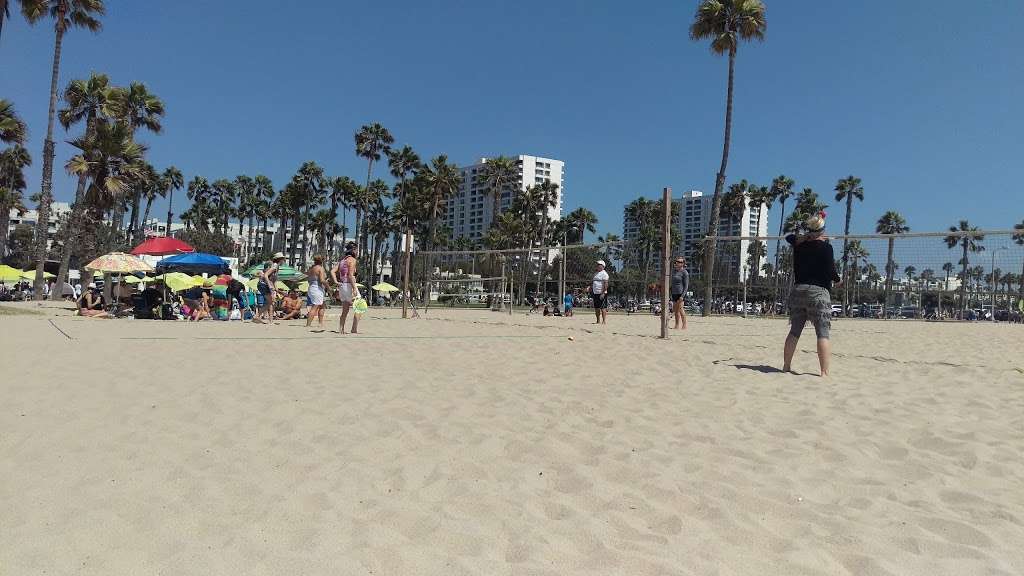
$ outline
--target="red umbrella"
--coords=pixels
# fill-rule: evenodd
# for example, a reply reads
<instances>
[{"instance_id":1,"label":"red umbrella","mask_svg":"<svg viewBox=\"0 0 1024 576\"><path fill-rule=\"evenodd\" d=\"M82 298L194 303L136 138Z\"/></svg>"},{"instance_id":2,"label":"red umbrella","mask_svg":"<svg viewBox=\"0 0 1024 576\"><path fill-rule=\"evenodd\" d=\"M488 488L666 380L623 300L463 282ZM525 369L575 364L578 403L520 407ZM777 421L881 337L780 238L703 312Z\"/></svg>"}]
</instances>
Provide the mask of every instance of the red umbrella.
<instances>
[{"instance_id":1,"label":"red umbrella","mask_svg":"<svg viewBox=\"0 0 1024 576\"><path fill-rule=\"evenodd\" d=\"M183 241L170 237L155 237L147 240L134 248L130 253L134 255L147 255L160 256L191 252L196 251L193 247Z\"/></svg>"}]
</instances>

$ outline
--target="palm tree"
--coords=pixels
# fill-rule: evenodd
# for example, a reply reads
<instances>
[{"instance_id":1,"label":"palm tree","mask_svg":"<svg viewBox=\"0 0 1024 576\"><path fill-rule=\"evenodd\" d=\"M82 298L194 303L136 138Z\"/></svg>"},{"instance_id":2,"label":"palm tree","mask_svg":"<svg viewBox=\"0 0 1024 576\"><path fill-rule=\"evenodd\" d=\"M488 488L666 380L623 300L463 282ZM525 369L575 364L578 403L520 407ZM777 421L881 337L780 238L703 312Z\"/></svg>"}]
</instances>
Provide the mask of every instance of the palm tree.
<instances>
[{"instance_id":1,"label":"palm tree","mask_svg":"<svg viewBox=\"0 0 1024 576\"><path fill-rule=\"evenodd\" d=\"M267 230L267 222L270 216L270 206L274 196L274 188L270 179L266 176L261 174L254 177L253 198L253 204L252 208L255 215L261 222L261 227L259 239L259 244L262 252L267 246L266 240Z\"/></svg>"},{"instance_id":2,"label":"palm tree","mask_svg":"<svg viewBox=\"0 0 1024 576\"><path fill-rule=\"evenodd\" d=\"M878 221L876 227L876 233L891 235L904 234L910 230L906 223L905 219L896 211L887 211ZM888 239L888 247L884 295L884 306L888 306L891 289L892 279L896 269L896 265L893 259L895 238L892 235Z\"/></svg>"},{"instance_id":3,"label":"palm tree","mask_svg":"<svg viewBox=\"0 0 1024 576\"><path fill-rule=\"evenodd\" d=\"M1024 219L1021 222L1014 225L1014 229L1015 231L1012 237L1013 242L1020 246L1024 246ZM1018 277L1019 282L1018 295L1019 300L1024 300L1024 263L1022 263L1022 268L1021 273Z\"/></svg>"},{"instance_id":4,"label":"palm tree","mask_svg":"<svg viewBox=\"0 0 1024 576\"><path fill-rule=\"evenodd\" d=\"M234 183L237 193L237 205L235 211L239 220L239 237L244 239L244 253L246 256L250 253L253 228L255 224L255 182L253 178L246 175L240 175L235 178ZM249 231L248 237L245 233L245 228L248 221Z\"/></svg>"},{"instance_id":5,"label":"palm tree","mask_svg":"<svg viewBox=\"0 0 1024 576\"><path fill-rule=\"evenodd\" d=\"M960 247L962 248L962 256L961 261L963 268L963 273L965 280L968 276L969 259L968 252L979 252L984 250L984 246L979 243L985 238L983 234L977 234L978 228L970 226L968 220L960 220L958 226L951 226L948 232L954 233L945 237L944 241L949 249ZM961 311L965 311L967 307L966 292L966 287L963 283L961 286Z\"/></svg>"},{"instance_id":6,"label":"palm tree","mask_svg":"<svg viewBox=\"0 0 1024 576\"><path fill-rule=\"evenodd\" d=\"M55 154L55 144L53 140L54 124L58 92L59 73L63 39L66 32L74 27L85 28L96 33L102 26L97 17L105 12L103 0L30 0L22 3L22 11L27 20L33 24L48 16L54 20L55 38L50 87L47 128L43 152L43 170L38 208L37 229L35 243L36 274L34 282L34 292L36 300L43 298L44 275L44 264L46 259L47 233L52 194L53 166Z\"/></svg>"},{"instance_id":7,"label":"palm tree","mask_svg":"<svg viewBox=\"0 0 1024 576\"><path fill-rule=\"evenodd\" d=\"M847 177L839 180L835 187L835 199L837 202L845 200L846 204L846 209L844 231L844 236L849 236L853 200L863 201L864 195L864 191L861 185L861 179L851 175ZM842 263L842 276L846 282L844 286L844 312L849 309L849 285L847 276L848 266L848 251L849 239L844 237Z\"/></svg>"},{"instance_id":8,"label":"palm tree","mask_svg":"<svg viewBox=\"0 0 1024 576\"><path fill-rule=\"evenodd\" d=\"M152 204L156 197L166 197L167 192L167 188L165 183L163 174L159 174L151 181L151 185L145 190L146 203L141 222L140 231L144 228L150 214Z\"/></svg>"},{"instance_id":9,"label":"palm tree","mask_svg":"<svg viewBox=\"0 0 1024 576\"><path fill-rule=\"evenodd\" d=\"M140 243L141 235L142 223L138 222L138 217L140 216L141 200L143 196L150 194L150 190L159 185L160 174L146 161L138 177L134 179L132 183L133 197L133 202L128 232L126 238L130 239L133 245Z\"/></svg>"},{"instance_id":10,"label":"palm tree","mask_svg":"<svg viewBox=\"0 0 1024 576\"><path fill-rule=\"evenodd\" d=\"M913 292L913 282L915 278L916 267L912 265L909 265L904 268L904 273L906 277L907 281L907 290L912 296Z\"/></svg>"},{"instance_id":11,"label":"palm tree","mask_svg":"<svg viewBox=\"0 0 1024 576\"><path fill-rule=\"evenodd\" d=\"M107 121L115 117L114 99L117 89L111 86L107 75L94 73L86 80L77 79L70 82L66 88L63 97L68 107L59 111L59 121L66 131L75 124L84 120L86 124L85 136L86 140L95 138L96 122ZM68 238L72 240L63 246L60 265L56 281L58 287L66 282L74 240L78 235L86 208L84 198L89 173L83 171L79 176L72 210L69 220ZM58 300L63 296L58 290L51 294L51 299Z\"/></svg>"},{"instance_id":12,"label":"palm tree","mask_svg":"<svg viewBox=\"0 0 1024 576\"><path fill-rule=\"evenodd\" d=\"M361 126L359 131L355 133L355 143L356 153L359 157L366 158L368 162L368 168L365 188L369 189L372 176L373 163L381 159L381 154L388 151L394 139L388 130L378 123ZM361 250L365 249L363 225L363 219L364 215L359 207L357 207L356 222L356 237Z\"/></svg>"},{"instance_id":13,"label":"palm tree","mask_svg":"<svg viewBox=\"0 0 1024 576\"><path fill-rule=\"evenodd\" d=\"M550 209L557 207L558 184L552 183L549 179L538 185L541 197L540 208L541 206L539 234L539 246L544 247L546 244L546 237L548 225L550 218ZM538 282L543 282L546 276L548 262L550 258L550 251L546 251L541 259L541 267L538 276Z\"/></svg>"},{"instance_id":14,"label":"palm tree","mask_svg":"<svg viewBox=\"0 0 1024 576\"><path fill-rule=\"evenodd\" d=\"M0 142L7 144L15 144L24 145L27 132L27 128L25 123L17 114L12 103L4 99L0 99Z\"/></svg>"},{"instance_id":15,"label":"palm tree","mask_svg":"<svg viewBox=\"0 0 1024 576\"><path fill-rule=\"evenodd\" d=\"M778 235L781 237L783 232L783 222L786 215L785 210L785 205L787 201L793 194L794 180L783 175L780 175L772 180L770 188L770 194L774 201L780 202L780 222ZM777 239L776 252L777 257L780 247L780 239ZM778 259L776 258L776 270L778 270Z\"/></svg>"},{"instance_id":16,"label":"palm tree","mask_svg":"<svg viewBox=\"0 0 1024 576\"><path fill-rule=\"evenodd\" d=\"M228 234L229 217L233 215L233 205L238 192L234 182L226 179L218 179L211 184L212 199L214 203L212 210L214 218L214 226L215 230L221 233Z\"/></svg>"},{"instance_id":17,"label":"palm tree","mask_svg":"<svg viewBox=\"0 0 1024 576\"><path fill-rule=\"evenodd\" d=\"M596 226L598 223L598 217L591 211L583 207L579 207L568 214L565 218L566 223L575 234L569 236L569 243L583 244L584 232L596 233Z\"/></svg>"},{"instance_id":18,"label":"palm tree","mask_svg":"<svg viewBox=\"0 0 1024 576\"><path fill-rule=\"evenodd\" d=\"M333 222L331 236L331 240L328 246L328 260L333 261L334 236L341 230L343 235L347 233L347 211L355 195L358 185L350 178L346 176L342 176L330 180L330 187L329 198L331 206L330 210L333 215ZM337 224L338 209L339 205L342 209L342 223L340 227ZM345 237L342 237L342 244L344 244Z\"/></svg>"},{"instance_id":19,"label":"palm tree","mask_svg":"<svg viewBox=\"0 0 1024 576\"><path fill-rule=\"evenodd\" d=\"M143 159L146 148L133 140L130 129L122 122L97 122L94 138L89 139L82 137L70 143L82 152L70 159L66 165L68 173L77 176L85 172L90 180L83 196L83 202L99 217L113 207L123 204L127 194L138 181L144 178L147 165Z\"/></svg>"},{"instance_id":20,"label":"palm tree","mask_svg":"<svg viewBox=\"0 0 1024 576\"><path fill-rule=\"evenodd\" d=\"M427 237L428 250L433 250L437 227L441 206L458 191L463 182L463 177L457 166L448 162L448 157L443 154L434 158L429 166L425 166L421 171L427 201L429 206L428 213L429 227Z\"/></svg>"},{"instance_id":21,"label":"palm tree","mask_svg":"<svg viewBox=\"0 0 1024 576\"><path fill-rule=\"evenodd\" d=\"M736 227L737 221L741 219L744 212L747 208L747 199L751 186L744 178L738 183L732 184L722 198L722 208L724 208L729 221L727 236L738 235Z\"/></svg>"},{"instance_id":22,"label":"palm tree","mask_svg":"<svg viewBox=\"0 0 1024 576\"><path fill-rule=\"evenodd\" d=\"M406 204L407 188L407 177L421 166L421 159L410 146L406 145L397 150L389 149L386 153L388 157L391 176L399 180L397 203L401 205ZM407 219L402 225L396 229L392 257L392 279L397 281L398 258L399 242L398 235L409 230L409 223ZM404 263L400 270L404 274Z\"/></svg>"},{"instance_id":23,"label":"palm tree","mask_svg":"<svg viewBox=\"0 0 1024 576\"><path fill-rule=\"evenodd\" d=\"M296 176L302 192L301 196L304 202L305 213L303 218L304 226L302 235L303 243L301 263L304 267L308 259L308 245L311 239L307 233L306 228L311 224L311 211L315 208L319 208L326 198L325 176L322 168L316 162L305 162L300 168Z\"/></svg>"},{"instance_id":24,"label":"palm tree","mask_svg":"<svg viewBox=\"0 0 1024 576\"><path fill-rule=\"evenodd\" d=\"M113 93L113 106L116 116L128 125L134 138L139 128L144 128L155 134L159 134L162 130L161 118L165 112L163 103L158 97L149 92L145 85L139 82L132 82L128 88L116 89ZM135 243L138 239L136 218L138 217L141 199L145 186L136 186L132 197L130 222L127 236Z\"/></svg>"},{"instance_id":25,"label":"palm tree","mask_svg":"<svg viewBox=\"0 0 1024 576\"><path fill-rule=\"evenodd\" d=\"M859 263L870 255L866 249L862 245L861 240L851 240L848 246L848 250L849 256L852 262L850 279L853 281L855 290L859 289L860 276ZM859 299L856 293L853 299Z\"/></svg>"},{"instance_id":26,"label":"palm tree","mask_svg":"<svg viewBox=\"0 0 1024 576\"><path fill-rule=\"evenodd\" d=\"M500 200L506 188L516 181L519 168L516 159L499 155L498 157L486 160L480 175L480 180L488 187L492 197L492 223L497 222L497 218L500 211Z\"/></svg>"},{"instance_id":27,"label":"palm tree","mask_svg":"<svg viewBox=\"0 0 1024 576\"><path fill-rule=\"evenodd\" d=\"M184 181L182 173L175 166L169 166L163 173L161 179L161 183L168 198L168 210L165 231L165 236L169 236L171 231L171 226L173 215L172 209L173 207L173 191L182 189L184 185Z\"/></svg>"},{"instance_id":28,"label":"palm tree","mask_svg":"<svg viewBox=\"0 0 1024 576\"><path fill-rule=\"evenodd\" d=\"M702 0L698 7L694 20L690 28L690 35L693 40L710 40L711 51L717 55L728 54L728 80L723 151L721 163L716 180L709 234L713 243L716 235L721 206L721 196L725 183L731 136L736 52L740 41L756 39L763 40L766 28L765 8L761 0ZM712 270L714 265L714 249L706 251L706 270ZM705 282L705 303L712 300L712 282ZM704 306L704 316L710 315L710 306Z\"/></svg>"},{"instance_id":29,"label":"palm tree","mask_svg":"<svg viewBox=\"0 0 1024 576\"><path fill-rule=\"evenodd\" d=\"M11 210L16 210L20 213L24 212L22 195L26 187L24 169L31 165L32 160L28 151L18 143L0 152L0 260L5 255L8 237Z\"/></svg>"},{"instance_id":30,"label":"palm tree","mask_svg":"<svg viewBox=\"0 0 1024 576\"><path fill-rule=\"evenodd\" d=\"M197 227L202 230L209 230L208 202L212 199L212 191L208 182L204 177L196 175L189 183L187 189L187 195L192 203L192 226Z\"/></svg>"}]
</instances>

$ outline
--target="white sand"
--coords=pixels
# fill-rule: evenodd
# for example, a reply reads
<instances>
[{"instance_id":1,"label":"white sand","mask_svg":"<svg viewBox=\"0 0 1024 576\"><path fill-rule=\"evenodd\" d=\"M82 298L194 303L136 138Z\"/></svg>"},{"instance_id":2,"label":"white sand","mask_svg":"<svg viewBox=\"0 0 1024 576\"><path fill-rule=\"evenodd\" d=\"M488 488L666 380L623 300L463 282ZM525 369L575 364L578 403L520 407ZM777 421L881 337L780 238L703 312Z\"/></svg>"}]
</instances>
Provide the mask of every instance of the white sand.
<instances>
[{"instance_id":1,"label":"white sand","mask_svg":"<svg viewBox=\"0 0 1024 576\"><path fill-rule=\"evenodd\" d=\"M846 320L835 322L833 378L771 372L779 363L785 322L734 318L692 319L690 330L661 342L654 316L612 317L607 327L591 327L585 310L574 319L431 310L428 319L401 321L392 313L371 312L361 337L311 334L300 326L88 320L64 316L0 317L0 574L407 575L510 574L521 575L1024 575L1024 326ZM799 371L817 372L809 326L795 364Z\"/></svg>"}]
</instances>

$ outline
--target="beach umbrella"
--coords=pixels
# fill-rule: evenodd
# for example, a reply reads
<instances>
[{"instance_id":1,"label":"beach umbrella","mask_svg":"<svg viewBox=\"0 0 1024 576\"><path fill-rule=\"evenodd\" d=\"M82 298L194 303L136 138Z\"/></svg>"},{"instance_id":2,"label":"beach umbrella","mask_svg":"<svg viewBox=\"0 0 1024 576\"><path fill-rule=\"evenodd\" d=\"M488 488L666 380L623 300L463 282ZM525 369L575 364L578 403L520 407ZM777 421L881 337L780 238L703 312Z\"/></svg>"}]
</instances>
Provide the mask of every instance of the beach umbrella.
<instances>
[{"instance_id":1,"label":"beach umbrella","mask_svg":"<svg viewBox=\"0 0 1024 576\"><path fill-rule=\"evenodd\" d=\"M160 277L164 282L164 283L172 292L176 292L190 288L191 288L195 285L193 278L183 273L173 272L175 273L166 273Z\"/></svg>"},{"instance_id":2,"label":"beach umbrella","mask_svg":"<svg viewBox=\"0 0 1024 576\"><path fill-rule=\"evenodd\" d=\"M290 290L289 286L288 286L283 282L279 280L275 283L275 289L277 290L281 290L286 291Z\"/></svg>"},{"instance_id":3,"label":"beach umbrella","mask_svg":"<svg viewBox=\"0 0 1024 576\"><path fill-rule=\"evenodd\" d=\"M0 281L7 282L17 282L24 279L22 276L23 272L22 270L6 265L0 265Z\"/></svg>"},{"instance_id":4,"label":"beach umbrella","mask_svg":"<svg viewBox=\"0 0 1024 576\"><path fill-rule=\"evenodd\" d=\"M298 270L291 266L285 265L280 265L278 271L278 280L291 280L305 278L306 274ZM250 267L243 272L242 275L252 277L258 276L260 272L264 269L265 263L261 263Z\"/></svg>"},{"instance_id":5,"label":"beach umbrella","mask_svg":"<svg viewBox=\"0 0 1024 576\"><path fill-rule=\"evenodd\" d=\"M21 273L21 278L27 280L34 280L36 274L34 270L29 270ZM56 277L54 274L48 272L44 272L42 276L46 279L52 279Z\"/></svg>"},{"instance_id":6,"label":"beach umbrella","mask_svg":"<svg viewBox=\"0 0 1024 576\"><path fill-rule=\"evenodd\" d=\"M400 291L400 289L387 282L382 282L370 287L374 290L381 292L395 292Z\"/></svg>"},{"instance_id":7,"label":"beach umbrella","mask_svg":"<svg viewBox=\"0 0 1024 576\"><path fill-rule=\"evenodd\" d=\"M86 269L105 273L118 274L129 274L133 272L143 272L152 271L153 269L149 264L137 257L132 255L119 252L114 252L97 258L85 266Z\"/></svg>"},{"instance_id":8,"label":"beach umbrella","mask_svg":"<svg viewBox=\"0 0 1024 576\"><path fill-rule=\"evenodd\" d=\"M129 276L124 278L123 282L127 284L136 284L144 282L146 279L139 278L135 276Z\"/></svg>"},{"instance_id":9,"label":"beach umbrella","mask_svg":"<svg viewBox=\"0 0 1024 576\"><path fill-rule=\"evenodd\" d=\"M304 281L299 283L298 282L297 288L296 288L298 292L303 293L308 293L309 283L308 281Z\"/></svg>"},{"instance_id":10,"label":"beach umbrella","mask_svg":"<svg viewBox=\"0 0 1024 576\"><path fill-rule=\"evenodd\" d=\"M202 253L195 252L180 254L162 259L157 264L155 269L159 272L182 272L188 274L205 274L217 275L227 273L231 270L226 261L218 256Z\"/></svg>"},{"instance_id":11,"label":"beach umbrella","mask_svg":"<svg viewBox=\"0 0 1024 576\"><path fill-rule=\"evenodd\" d=\"M132 255L146 255L161 256L195 252L195 249L190 245L180 240L170 237L153 237L143 242L131 250Z\"/></svg>"}]
</instances>

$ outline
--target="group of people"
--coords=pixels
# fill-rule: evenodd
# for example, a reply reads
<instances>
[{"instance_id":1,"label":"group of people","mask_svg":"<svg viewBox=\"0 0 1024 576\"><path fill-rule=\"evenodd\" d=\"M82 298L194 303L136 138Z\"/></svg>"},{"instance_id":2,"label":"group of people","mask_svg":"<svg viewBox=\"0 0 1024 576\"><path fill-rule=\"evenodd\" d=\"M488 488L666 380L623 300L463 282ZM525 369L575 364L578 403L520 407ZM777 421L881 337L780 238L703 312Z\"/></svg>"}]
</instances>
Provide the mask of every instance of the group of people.
<instances>
[{"instance_id":1,"label":"group of people","mask_svg":"<svg viewBox=\"0 0 1024 576\"><path fill-rule=\"evenodd\" d=\"M354 242L348 242L345 247L345 254L338 263L330 268L329 274L325 268L323 255L313 255L313 265L305 272L308 284L307 301L310 307L306 315L306 328L311 327L314 320L318 323L318 332L323 332L324 326L325 303L328 292L333 285L335 298L340 302L342 311L339 322L339 333L346 334L346 325L348 318L352 316L351 329L347 332L358 333L359 315L352 313L354 303L362 297L358 285L356 277L358 262L358 245ZM259 275L257 289L263 301L263 305L254 318L254 322L271 324L275 317L275 287L281 266L285 259L285 255L279 252L274 254ZM283 319L298 319L301 315L302 303L295 290L291 290L282 302Z\"/></svg>"}]
</instances>

